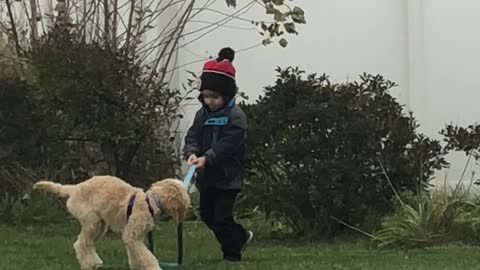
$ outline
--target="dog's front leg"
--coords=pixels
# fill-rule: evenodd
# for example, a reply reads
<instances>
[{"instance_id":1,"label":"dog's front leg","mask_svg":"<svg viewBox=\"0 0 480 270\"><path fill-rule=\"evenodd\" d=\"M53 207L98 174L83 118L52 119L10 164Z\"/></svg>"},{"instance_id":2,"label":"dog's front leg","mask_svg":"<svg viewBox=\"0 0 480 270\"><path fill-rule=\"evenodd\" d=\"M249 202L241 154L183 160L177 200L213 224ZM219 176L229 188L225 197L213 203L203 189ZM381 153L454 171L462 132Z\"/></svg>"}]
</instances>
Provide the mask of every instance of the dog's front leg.
<instances>
[{"instance_id":1,"label":"dog's front leg","mask_svg":"<svg viewBox=\"0 0 480 270\"><path fill-rule=\"evenodd\" d=\"M127 254L129 269L134 270L132 269L137 269L138 267L137 268L137 263L134 262L129 248L125 243L125 246Z\"/></svg>"},{"instance_id":2,"label":"dog's front leg","mask_svg":"<svg viewBox=\"0 0 480 270\"><path fill-rule=\"evenodd\" d=\"M162 270L159 265L158 261L155 257L145 245L143 240L145 236L145 233L132 232L128 230L125 230L122 236L123 241L126 247L129 258L129 265L131 270Z\"/></svg>"}]
</instances>

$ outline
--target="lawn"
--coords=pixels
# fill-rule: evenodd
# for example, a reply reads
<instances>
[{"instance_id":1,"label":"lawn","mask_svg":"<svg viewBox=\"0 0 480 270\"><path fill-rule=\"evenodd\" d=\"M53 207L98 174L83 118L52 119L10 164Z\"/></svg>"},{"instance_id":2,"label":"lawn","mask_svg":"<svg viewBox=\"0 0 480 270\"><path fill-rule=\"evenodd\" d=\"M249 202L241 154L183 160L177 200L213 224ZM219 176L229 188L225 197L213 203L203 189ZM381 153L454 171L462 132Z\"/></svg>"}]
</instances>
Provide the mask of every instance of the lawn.
<instances>
[{"instance_id":1,"label":"lawn","mask_svg":"<svg viewBox=\"0 0 480 270\"><path fill-rule=\"evenodd\" d=\"M433 269L437 270L446 269L480 269L480 247L468 247L454 246L421 250L406 250L378 249L363 241L349 242L339 241L316 243L308 243L304 241L283 241L263 239L256 239L247 250L243 262L237 263L227 263L220 260L221 255L217 245L212 236L201 224L190 223L185 225L185 257L182 269L257 269L261 270L278 269L331 269L336 270L353 269L379 269L383 270L394 269ZM0 225L0 270L62 270L79 269L72 248L78 229L78 225L34 226L14 226ZM128 270L126 254L120 241L113 235L109 234L98 243L98 251L105 264L103 269L118 270ZM175 232L174 225L166 224L158 227L155 232L156 248L156 255L163 261L175 261L176 253Z\"/></svg>"}]
</instances>

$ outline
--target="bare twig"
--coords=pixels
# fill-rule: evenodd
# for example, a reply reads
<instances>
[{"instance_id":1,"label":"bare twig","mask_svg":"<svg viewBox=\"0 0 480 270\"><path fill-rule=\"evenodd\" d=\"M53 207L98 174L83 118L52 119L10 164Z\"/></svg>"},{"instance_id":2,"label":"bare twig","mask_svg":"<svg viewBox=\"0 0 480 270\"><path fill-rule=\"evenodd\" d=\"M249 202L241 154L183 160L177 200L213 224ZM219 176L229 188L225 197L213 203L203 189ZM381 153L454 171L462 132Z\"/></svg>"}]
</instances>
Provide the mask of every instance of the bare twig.
<instances>
[{"instance_id":1,"label":"bare twig","mask_svg":"<svg viewBox=\"0 0 480 270\"><path fill-rule=\"evenodd\" d=\"M180 34L183 30L188 20L188 18L192 11L193 6L196 0L192 0L189 6L185 11L180 20L177 27L179 35L177 35L176 39L172 39L175 37L172 35L169 43L167 43L158 56L156 61L155 62L149 77L147 81L147 90L153 79L153 78L157 72L157 69L158 65L165 54L169 46L172 41L174 42L174 46L172 47L172 51L170 51L169 56L167 62L167 66L171 56L171 55L174 49L173 49L176 44L177 44L179 39L181 35ZM160 81L162 82L165 76L165 71L163 71L161 80Z\"/></svg>"},{"instance_id":2,"label":"bare twig","mask_svg":"<svg viewBox=\"0 0 480 270\"><path fill-rule=\"evenodd\" d=\"M198 8L194 8L192 12L194 13L191 16L192 19L196 17L198 15L202 13L204 9L209 8L214 4L215 4L216 0L209 0L205 2L203 6Z\"/></svg>"},{"instance_id":3,"label":"bare twig","mask_svg":"<svg viewBox=\"0 0 480 270\"><path fill-rule=\"evenodd\" d=\"M462 173L460 178L457 183L454 190L453 194L456 194L461 185L463 181L463 179L470 163L471 159L473 155L473 153L471 150L468 154L468 156L467 161L465 165Z\"/></svg>"},{"instance_id":4,"label":"bare twig","mask_svg":"<svg viewBox=\"0 0 480 270\"><path fill-rule=\"evenodd\" d=\"M32 21L25 1L21 2L21 3L23 6L23 11L25 15L25 16L27 19L28 24L30 27L32 33L33 30Z\"/></svg>"},{"instance_id":5,"label":"bare twig","mask_svg":"<svg viewBox=\"0 0 480 270\"><path fill-rule=\"evenodd\" d=\"M205 57L197 55L195 55L199 57L199 59L188 62L181 65L176 65L171 69L166 72L169 73L170 73L175 71L179 69L187 66L205 61L209 59L209 57ZM253 49L264 45L262 43L258 43L260 44L253 45L246 48L240 49L241 50L236 50L236 54ZM185 49L186 47L182 48Z\"/></svg>"},{"instance_id":6,"label":"bare twig","mask_svg":"<svg viewBox=\"0 0 480 270\"><path fill-rule=\"evenodd\" d=\"M475 172L473 171L472 171L470 180L469 185L465 193L466 194L470 194L471 189L474 183Z\"/></svg>"},{"instance_id":7,"label":"bare twig","mask_svg":"<svg viewBox=\"0 0 480 270\"><path fill-rule=\"evenodd\" d=\"M157 39L152 40L144 44L139 50L139 55L142 55L142 58L140 62L142 62L146 59L158 48L168 43L169 39L164 37L170 36L177 31L177 28L170 29L169 26L175 21L172 19L167 25L163 27L162 31L157 35ZM200 13L201 9L206 8L213 4L212 0L207 0L202 8L197 8L197 13L193 13L194 8L192 11L193 14L189 15L191 20L193 18ZM186 0L181 0L174 3L185 2L179 9L178 7L176 14L174 14L173 18L177 17L183 8L186 3ZM185 36L182 32L182 38ZM155 45L154 45L159 39L159 42ZM169 7L169 5L166 6Z\"/></svg>"},{"instance_id":8,"label":"bare twig","mask_svg":"<svg viewBox=\"0 0 480 270\"><path fill-rule=\"evenodd\" d=\"M6 0L6 3L8 15L10 20L12 34L14 41L17 55L18 54L20 54L22 50L21 49L19 42L17 30L14 17L13 15L12 8L10 2L12 0Z\"/></svg>"},{"instance_id":9,"label":"bare twig","mask_svg":"<svg viewBox=\"0 0 480 270\"><path fill-rule=\"evenodd\" d=\"M173 66L177 66L179 58L179 55L178 50L176 54L175 52L175 57L174 61ZM172 82L175 74L173 73L171 73L170 78L168 80L168 85L171 85ZM167 72L164 73L167 74Z\"/></svg>"},{"instance_id":10,"label":"bare twig","mask_svg":"<svg viewBox=\"0 0 480 270\"><path fill-rule=\"evenodd\" d=\"M92 31L92 33L94 33L96 38L100 40L102 39L100 32L104 32L101 29L103 28L100 25L100 8L99 8L100 2L96 7L96 11L95 9L96 15L95 31ZM99 0L99 2L102 1L100 0ZM93 36L92 39L93 41Z\"/></svg>"},{"instance_id":11,"label":"bare twig","mask_svg":"<svg viewBox=\"0 0 480 270\"><path fill-rule=\"evenodd\" d=\"M198 29L196 29L190 32L183 33L182 36L183 37L198 33L204 30L214 27L214 29L207 32L206 34L207 34L215 30L229 22L238 17L238 14L243 14L247 12L253 7L254 1L251 1L250 3L239 9L235 12L231 14L226 14L226 17L212 23L211 25L202 27Z\"/></svg>"},{"instance_id":12,"label":"bare twig","mask_svg":"<svg viewBox=\"0 0 480 270\"><path fill-rule=\"evenodd\" d=\"M87 34L87 24L90 23L91 25L95 25L96 16L98 7L94 0L91 0L88 10L86 10L87 2L87 0L84 0L84 14L82 17L82 21L78 24L80 28L79 28L78 32L82 34L82 38L85 42L87 40L87 36L90 35L90 41L93 37L94 29L90 29Z\"/></svg>"},{"instance_id":13,"label":"bare twig","mask_svg":"<svg viewBox=\"0 0 480 270\"><path fill-rule=\"evenodd\" d=\"M112 34L111 36L112 48L115 52L117 48L117 25L118 19L117 21L118 15L118 0L112 0L114 1L113 6L113 13L112 30Z\"/></svg>"},{"instance_id":14,"label":"bare twig","mask_svg":"<svg viewBox=\"0 0 480 270\"><path fill-rule=\"evenodd\" d=\"M333 216L330 216L330 218L339 223L351 229L367 236L373 239L374 239L378 240L379 239L375 236L360 229L350 225L344 222Z\"/></svg>"},{"instance_id":15,"label":"bare twig","mask_svg":"<svg viewBox=\"0 0 480 270\"><path fill-rule=\"evenodd\" d=\"M181 34L187 22L188 18L189 15L187 15L185 19L185 21L182 25L180 30L179 31L174 43L172 46L172 49L168 55L167 60L164 64L164 68L162 72L162 76L161 77L160 82L163 82L166 75L166 69L169 65L172 55L176 53L174 52L177 50L174 50L178 44ZM193 3L196 1L192 1L192 6L193 8ZM191 14L191 10L190 8L189 14Z\"/></svg>"},{"instance_id":16,"label":"bare twig","mask_svg":"<svg viewBox=\"0 0 480 270\"><path fill-rule=\"evenodd\" d=\"M104 38L105 46L110 47L110 19L109 4L109 0L103 0L104 7L103 5L104 11L104 27L103 31L104 33Z\"/></svg>"},{"instance_id":17,"label":"bare twig","mask_svg":"<svg viewBox=\"0 0 480 270\"><path fill-rule=\"evenodd\" d=\"M192 40L188 41L178 48L179 49L192 43L195 42L209 34L221 27L222 23L225 24L234 19L237 14L243 14L247 12L252 8L255 1L251 1L251 2L240 9L229 17L222 19L223 22L217 25L213 28L197 37ZM183 37L189 34L188 32L187 34L181 36Z\"/></svg>"},{"instance_id":18,"label":"bare twig","mask_svg":"<svg viewBox=\"0 0 480 270\"><path fill-rule=\"evenodd\" d=\"M236 53L239 53L251 50L252 49L254 49L265 45L262 43L256 43L258 44L254 45L241 49L237 50Z\"/></svg>"},{"instance_id":19,"label":"bare twig","mask_svg":"<svg viewBox=\"0 0 480 270\"><path fill-rule=\"evenodd\" d=\"M396 197L405 209L406 205L405 204L398 193L393 185L393 184L390 179L390 178L387 173L383 165L383 164L379 158L378 161L383 173L385 176L390 186Z\"/></svg>"},{"instance_id":20,"label":"bare twig","mask_svg":"<svg viewBox=\"0 0 480 270\"><path fill-rule=\"evenodd\" d=\"M128 55L130 52L130 42L132 27L133 16L135 7L135 0L130 0L130 4L131 3L129 16L127 29L126 30L127 34L126 39L126 44L125 48Z\"/></svg>"},{"instance_id":21,"label":"bare twig","mask_svg":"<svg viewBox=\"0 0 480 270\"><path fill-rule=\"evenodd\" d=\"M181 46L177 47L177 50L186 46L202 38L212 32L216 30L229 22L239 14L243 14L249 11L253 7L254 0L247 4L228 17L218 20L215 24L203 27L190 32L184 33L179 38L183 38L189 35L195 34L213 27L213 28L194 39L181 45ZM170 43L170 37L172 33L176 32L176 29L171 29L168 33L164 33L167 28L163 28L165 29L159 34L159 38L163 37L162 34L164 35L168 34L169 36L165 38L160 39L159 43L152 47L149 47L140 52L142 56L141 62L148 58L155 50L155 49L160 47L166 44ZM144 45L144 47L150 46L152 44L150 43Z\"/></svg>"},{"instance_id":22,"label":"bare twig","mask_svg":"<svg viewBox=\"0 0 480 270\"><path fill-rule=\"evenodd\" d=\"M45 24L43 18L42 9L40 8L38 8L38 15L41 19L40 20L42 28L42 32L45 33L46 33L46 29ZM40 3L39 1L41 0L36 0L36 3L37 7L40 7Z\"/></svg>"},{"instance_id":23,"label":"bare twig","mask_svg":"<svg viewBox=\"0 0 480 270\"><path fill-rule=\"evenodd\" d=\"M54 25L54 12L52 0L48 0L48 14L49 12L48 16L50 20L50 24L49 24L50 26Z\"/></svg>"},{"instance_id":24,"label":"bare twig","mask_svg":"<svg viewBox=\"0 0 480 270\"><path fill-rule=\"evenodd\" d=\"M232 17L232 15L221 11L209 8L204 8L206 9L200 9L203 11L207 11L219 14L224 16L228 18L230 18L231 17L234 19L250 23L254 23L256 22L260 23L262 21L259 21L252 19L245 18L238 16L234 16ZM270 22L263 21L265 23L275 23L272 21L268 21ZM255 3L250 3L253 4ZM255 2L254 0L253 2Z\"/></svg>"},{"instance_id":25,"label":"bare twig","mask_svg":"<svg viewBox=\"0 0 480 270\"><path fill-rule=\"evenodd\" d=\"M200 20L191 20L190 23L198 23L212 25L218 25L221 27L225 28L229 28L239 30L254 30L257 28L253 27L239 27L222 24L221 24L217 22L206 21Z\"/></svg>"},{"instance_id":26,"label":"bare twig","mask_svg":"<svg viewBox=\"0 0 480 270\"><path fill-rule=\"evenodd\" d=\"M175 21L176 20L172 19L163 27L162 31L158 34L158 38L146 43L145 45L140 48L139 49L139 55L142 55L142 61L150 56L155 50L163 45L168 44L171 42L171 38L175 33L178 29L178 26L168 31L168 38L163 39L162 37L170 26L170 25L174 23ZM186 3L186 0L181 7L177 9L176 13L172 17L175 18L179 15L183 8ZM157 45L151 46L158 40L160 40ZM161 13L165 10L163 9L162 9ZM143 52L148 52L146 53Z\"/></svg>"},{"instance_id":27,"label":"bare twig","mask_svg":"<svg viewBox=\"0 0 480 270\"><path fill-rule=\"evenodd\" d=\"M93 3L94 3L92 0L90 7L90 8L87 12L87 0L84 0L83 13L83 14L82 18L83 22L78 24L84 29L80 29L80 31L78 32L82 33L82 38L84 43L86 40L86 27L87 19L88 19L87 15L93 7L94 6Z\"/></svg>"},{"instance_id":28,"label":"bare twig","mask_svg":"<svg viewBox=\"0 0 480 270\"><path fill-rule=\"evenodd\" d=\"M37 19L37 11L36 0L30 0L31 16L31 28L32 34L31 32L32 40L33 41L37 40L38 36ZM28 14L27 15L28 17Z\"/></svg>"},{"instance_id":29,"label":"bare twig","mask_svg":"<svg viewBox=\"0 0 480 270\"><path fill-rule=\"evenodd\" d=\"M266 5L260 1L258 0L254 0L256 4L257 4L263 7L264 8L266 8Z\"/></svg>"},{"instance_id":30,"label":"bare twig","mask_svg":"<svg viewBox=\"0 0 480 270\"><path fill-rule=\"evenodd\" d=\"M177 70L190 65L198 63L203 62L209 59L208 57L205 57L194 54L199 57L200 57L200 59L191 61L183 64L181 65L176 65L172 68L165 72L168 74L168 73L172 73ZM254 49L259 47L264 46L263 43L258 43L260 44L253 45L242 49L236 50L236 54L237 54ZM185 49L186 49L186 47L182 48Z\"/></svg>"},{"instance_id":31,"label":"bare twig","mask_svg":"<svg viewBox=\"0 0 480 270\"><path fill-rule=\"evenodd\" d=\"M194 64L206 61L209 58L202 58L204 59L200 59L188 62L178 66L176 66L173 68L167 71L167 73L169 73L177 70L184 67Z\"/></svg>"}]
</instances>

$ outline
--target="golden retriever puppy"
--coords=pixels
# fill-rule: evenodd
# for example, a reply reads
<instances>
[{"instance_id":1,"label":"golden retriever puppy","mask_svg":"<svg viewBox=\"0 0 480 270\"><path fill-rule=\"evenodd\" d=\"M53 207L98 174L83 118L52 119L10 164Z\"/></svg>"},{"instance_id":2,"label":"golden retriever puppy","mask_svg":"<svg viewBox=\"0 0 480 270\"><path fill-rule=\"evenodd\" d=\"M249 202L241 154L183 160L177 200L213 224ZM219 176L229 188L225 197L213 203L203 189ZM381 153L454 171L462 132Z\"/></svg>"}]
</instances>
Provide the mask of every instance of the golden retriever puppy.
<instances>
[{"instance_id":1,"label":"golden retriever puppy","mask_svg":"<svg viewBox=\"0 0 480 270\"><path fill-rule=\"evenodd\" d=\"M103 263L95 250L95 241L105 233L109 227L112 231L120 234L127 251L130 269L141 270L161 270L159 263L156 258L144 244L144 240L147 234L153 230L156 220L166 216L172 217L177 224L182 223L190 204L190 199L187 191L180 180L172 179L165 179L152 184L149 190L145 192L141 189L133 186L116 177L110 176L95 176L76 185L64 185L48 181L40 181L34 184L33 188L37 190L44 190L59 197L68 198L66 203L68 210L81 224L81 232L73 246L82 270L93 270L99 268Z\"/></svg>"}]
</instances>

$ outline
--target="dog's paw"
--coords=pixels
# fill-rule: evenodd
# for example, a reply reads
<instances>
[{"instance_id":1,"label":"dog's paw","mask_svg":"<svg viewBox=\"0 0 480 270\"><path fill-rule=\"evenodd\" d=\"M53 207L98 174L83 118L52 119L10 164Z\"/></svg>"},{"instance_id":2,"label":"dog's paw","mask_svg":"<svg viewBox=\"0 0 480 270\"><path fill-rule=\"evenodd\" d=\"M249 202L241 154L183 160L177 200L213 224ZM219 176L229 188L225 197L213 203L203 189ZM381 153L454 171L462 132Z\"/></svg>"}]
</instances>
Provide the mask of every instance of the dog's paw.
<instances>
[{"instance_id":1,"label":"dog's paw","mask_svg":"<svg viewBox=\"0 0 480 270\"><path fill-rule=\"evenodd\" d=\"M103 262L104 261L100 260L96 262L94 266L95 268L94 267L95 270L101 268L103 266Z\"/></svg>"},{"instance_id":2,"label":"dog's paw","mask_svg":"<svg viewBox=\"0 0 480 270\"><path fill-rule=\"evenodd\" d=\"M82 263L81 265L81 269L84 270L96 270L102 267L103 266L103 262L99 257L97 261L96 259L90 262L86 263Z\"/></svg>"}]
</instances>

